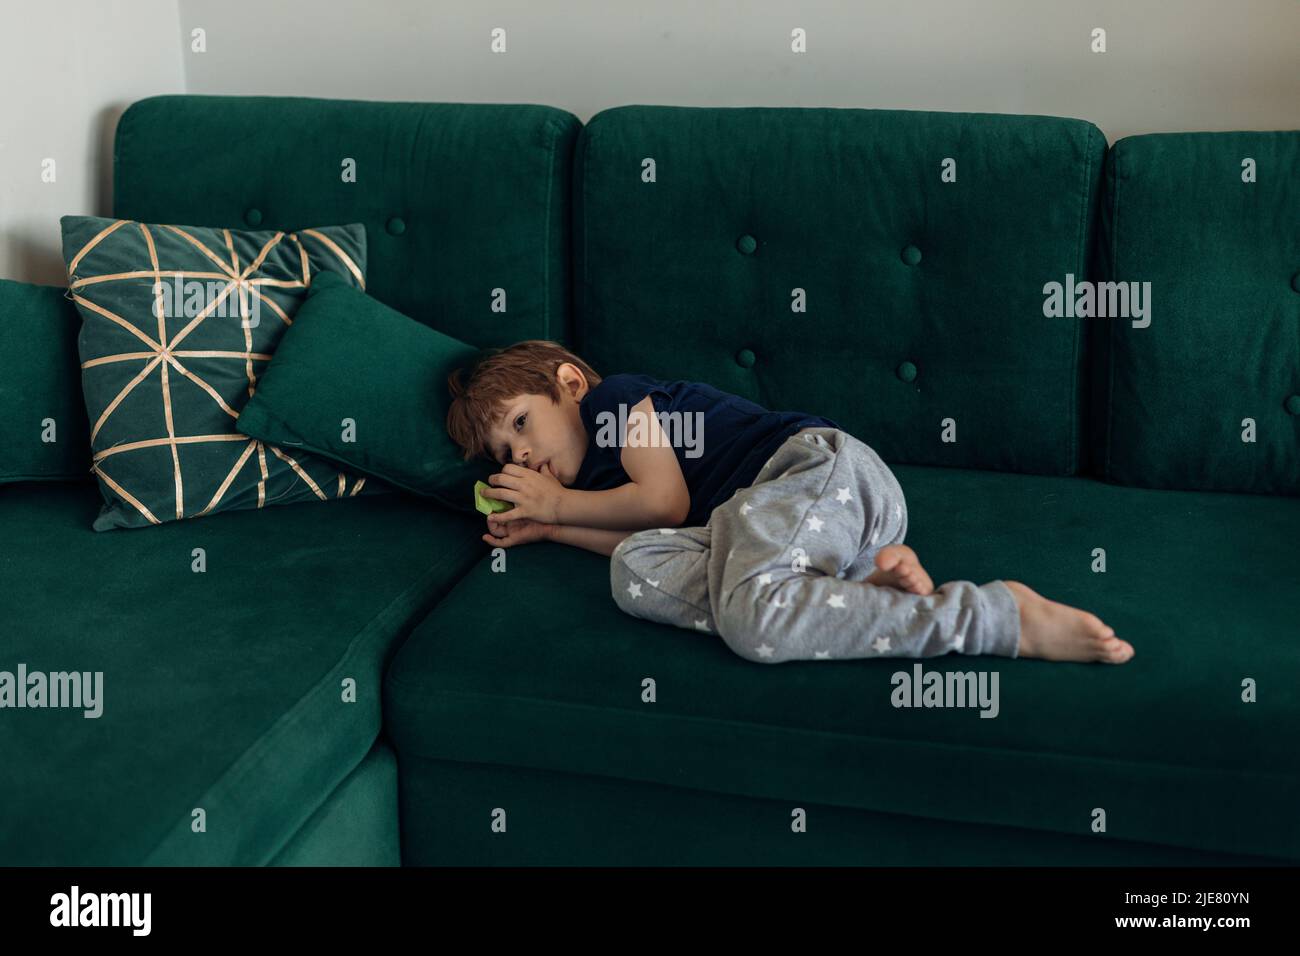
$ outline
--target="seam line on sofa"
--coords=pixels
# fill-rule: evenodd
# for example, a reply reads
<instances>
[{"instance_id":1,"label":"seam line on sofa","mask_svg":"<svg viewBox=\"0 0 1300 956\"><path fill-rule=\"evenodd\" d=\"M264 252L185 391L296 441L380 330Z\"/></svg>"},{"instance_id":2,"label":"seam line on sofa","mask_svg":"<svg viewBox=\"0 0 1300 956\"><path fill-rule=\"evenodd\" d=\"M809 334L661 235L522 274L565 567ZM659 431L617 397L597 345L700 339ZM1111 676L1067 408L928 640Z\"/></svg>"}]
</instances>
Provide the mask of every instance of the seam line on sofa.
<instances>
[{"instance_id":1,"label":"seam line on sofa","mask_svg":"<svg viewBox=\"0 0 1300 956\"><path fill-rule=\"evenodd\" d=\"M1066 473L1077 474L1081 468L1079 457L1079 431L1082 426L1079 420L1078 407L1081 398L1079 361L1080 345L1084 332L1088 327L1086 323L1075 322L1072 344L1071 367L1073 371L1072 390L1069 396L1070 421L1069 436L1070 447ZM1087 277L1086 246L1085 240L1089 233L1087 226L1090 213L1092 209L1091 196L1091 165L1095 127L1089 124L1085 146L1085 162L1080 199L1079 234L1076 243L1076 272L1080 275Z\"/></svg>"},{"instance_id":2,"label":"seam line on sofa","mask_svg":"<svg viewBox=\"0 0 1300 956\"><path fill-rule=\"evenodd\" d=\"M257 766L258 758L271 747L266 742L269 735L280 736L284 731L301 722L306 716L302 702L318 694L339 667L355 659L355 652L381 621L394 614L393 608L413 593L425 594L445 567L454 560L459 552L453 551L450 556L427 570L415 583L398 594L366 623L350 640L344 653L319 680L303 693L293 707L270 723L262 734L223 769L190 804L195 807L212 805L211 795L215 793L228 797L234 789L230 784L243 780ZM162 836L143 858L143 865L163 865L149 862L170 839L178 827L189 827L191 813L186 809L178 821L166 827ZM384 674L380 672L377 690L377 702L380 734L383 726L383 694ZM272 859L287 843L275 848L265 859ZM226 779L233 770L235 774L234 781ZM236 861L225 865L246 865ZM373 743L372 739L367 745L367 754ZM298 829L305 821L299 820Z\"/></svg>"},{"instance_id":3,"label":"seam line on sofa","mask_svg":"<svg viewBox=\"0 0 1300 956\"><path fill-rule=\"evenodd\" d=\"M522 702L553 710L581 710L598 712L607 717L613 709L622 717L639 720L660 721L678 721L695 724L712 724L749 729L759 729L792 736L835 737L858 741L867 741L912 747L924 747L937 750L966 752L973 748L940 741L918 740L817 729L792 728L786 725L677 714L649 714L634 710L505 694L484 694L448 689L437 689L433 694L485 701L509 700ZM1019 749L996 746L979 745L979 752L1026 757L1078 760L1123 766L1159 767L1182 771L1276 778L1300 783L1300 773L1262 770L1242 770L1235 768L1211 768L1207 771L1204 766L1081 754ZM411 683L391 674L386 683L404 688L423 698L430 696L429 688ZM417 755L432 759L458 759L434 756L416 751Z\"/></svg>"},{"instance_id":4,"label":"seam line on sofa","mask_svg":"<svg viewBox=\"0 0 1300 956\"><path fill-rule=\"evenodd\" d=\"M1115 363L1116 348L1115 337L1116 322L1106 322L1107 350L1105 368L1107 381L1106 410L1105 455L1104 479L1113 481L1111 457L1112 459ZM1110 274L1106 277L1108 281L1118 282L1118 199L1120 186L1118 142L1110 157L1110 179L1113 185L1111 201L1110 252Z\"/></svg>"},{"instance_id":5,"label":"seam line on sofa","mask_svg":"<svg viewBox=\"0 0 1300 956\"><path fill-rule=\"evenodd\" d=\"M413 592L423 596L429 593L429 582L439 580L443 569L453 561L459 552L453 551L451 556L432 568L414 584L397 596L367 623L350 644L344 657L308 691L300 701L316 693L318 687L330 685L330 676L352 660L354 647L365 639L378 623L387 627L390 618L396 616L393 607ZM287 835L278 847L262 859L258 865L268 866L287 848L302 829L356 771L371 753L377 741L384 739L384 713L383 690L386 667L385 660L381 659L376 691L378 714L378 728L374 738L368 741L365 750L357 763L346 772L325 795L320 803L303 817L295 830ZM304 712L294 715L294 723L301 724L301 718L305 716L305 708L295 706L294 710ZM412 602L407 602L407 610L402 615L408 614ZM466 575L462 574L457 578L457 582ZM400 645L393 647L394 653Z\"/></svg>"},{"instance_id":6,"label":"seam line on sofa","mask_svg":"<svg viewBox=\"0 0 1300 956\"><path fill-rule=\"evenodd\" d=\"M544 123L544 128L551 132L547 158L547 179L544 200L545 209L544 236L542 247L543 299L543 315L544 319L543 338L552 339L552 312L550 296L550 278L551 266L550 255L552 247L551 227L556 150L560 132L547 117Z\"/></svg>"},{"instance_id":7,"label":"seam line on sofa","mask_svg":"<svg viewBox=\"0 0 1300 956\"><path fill-rule=\"evenodd\" d=\"M589 261L589 239L590 229L587 221L589 214L588 188L589 182L589 163L591 132L591 119L583 128L581 135L582 143L581 169L582 179L582 274L580 307L578 311L578 320L575 324L575 345L585 350L588 344L586 340L592 318L589 312L588 289Z\"/></svg>"},{"instance_id":8,"label":"seam line on sofa","mask_svg":"<svg viewBox=\"0 0 1300 956\"><path fill-rule=\"evenodd\" d=\"M902 817L926 822L943 821L994 827L1001 829L1027 830L1054 835L1071 835L1073 831L1056 826L1009 821L1002 819L990 820L988 814L974 813L957 814L930 809L926 812L911 812L891 806L853 804L835 799L819 797L812 802L816 805L885 816ZM707 794L711 796L739 796L767 801L785 802L782 797L742 793L706 788L678 781L627 776L611 776L599 773L530 766L530 770L568 777L591 777L623 784L647 783L669 789ZM1228 853L1233 851L1211 848L1185 841L1171 842L1153 839L1123 837L1115 842L1124 845L1140 845L1215 853ZM517 770L516 766L416 755L414 759L432 763L453 763L473 771L483 768ZM1235 851L1236 855L1252 857L1273 865L1294 865L1296 856Z\"/></svg>"}]
</instances>

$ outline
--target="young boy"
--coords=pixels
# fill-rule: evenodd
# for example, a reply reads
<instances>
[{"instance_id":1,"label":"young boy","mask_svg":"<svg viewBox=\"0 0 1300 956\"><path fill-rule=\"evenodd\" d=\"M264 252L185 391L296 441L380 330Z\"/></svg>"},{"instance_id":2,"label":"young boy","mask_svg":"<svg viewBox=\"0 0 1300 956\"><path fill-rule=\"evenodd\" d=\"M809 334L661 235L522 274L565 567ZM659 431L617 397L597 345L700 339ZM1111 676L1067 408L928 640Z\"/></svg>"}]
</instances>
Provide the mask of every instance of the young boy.
<instances>
[{"instance_id":1,"label":"young boy","mask_svg":"<svg viewBox=\"0 0 1300 956\"><path fill-rule=\"evenodd\" d=\"M507 547L544 539L611 555L611 586L617 606L633 616L717 635L738 655L759 662L877 657L930 657L952 652L1084 662L1126 663L1135 651L1093 614L1048 600L1018 581L948 582L936 589L914 551L903 543L908 518L903 492L893 474L872 449L822 416L772 411L699 382L659 381L639 375L599 376L586 362L554 342L532 339L501 350L486 350L472 367L451 373L448 432L469 458L479 454L503 465L483 495L512 503L513 509L488 517L487 543Z\"/></svg>"}]
</instances>

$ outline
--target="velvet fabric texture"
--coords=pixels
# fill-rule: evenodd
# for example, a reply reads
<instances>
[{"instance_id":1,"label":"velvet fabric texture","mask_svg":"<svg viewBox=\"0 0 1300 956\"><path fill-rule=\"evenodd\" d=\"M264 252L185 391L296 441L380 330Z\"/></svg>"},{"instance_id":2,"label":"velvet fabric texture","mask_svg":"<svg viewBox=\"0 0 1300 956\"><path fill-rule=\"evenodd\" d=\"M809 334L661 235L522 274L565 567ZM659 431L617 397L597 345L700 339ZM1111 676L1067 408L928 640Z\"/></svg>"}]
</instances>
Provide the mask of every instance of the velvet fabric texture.
<instances>
[{"instance_id":1,"label":"velvet fabric texture","mask_svg":"<svg viewBox=\"0 0 1300 956\"><path fill-rule=\"evenodd\" d=\"M91 456L87 415L81 392L77 339L81 324L79 313L63 288L0 279L0 435L0 483L24 480L90 480Z\"/></svg>"},{"instance_id":2,"label":"velvet fabric texture","mask_svg":"<svg viewBox=\"0 0 1300 956\"><path fill-rule=\"evenodd\" d=\"M324 462L248 438L237 431L237 418L317 272L336 271L344 282L363 286L366 253L364 228L358 225L258 232L141 223L129 220L66 216L61 220L71 293L83 320L78 342L94 469L106 502L94 529L156 525L165 521L307 499L326 500L361 493L365 480Z\"/></svg>"},{"instance_id":3,"label":"velvet fabric texture","mask_svg":"<svg viewBox=\"0 0 1300 956\"><path fill-rule=\"evenodd\" d=\"M581 122L569 112L541 105L376 102L311 98L169 95L142 99L126 110L118 123L114 159L114 214L145 221L187 222L202 225L291 230L320 223L364 223L368 238L367 292L401 313L478 347L503 346L527 338L566 339L571 296L570 209L572 154Z\"/></svg>"},{"instance_id":4,"label":"velvet fabric texture","mask_svg":"<svg viewBox=\"0 0 1300 956\"><path fill-rule=\"evenodd\" d=\"M403 753L399 780L404 866L713 867L826 866L1083 866L1286 866L1286 860L1235 853L1214 853L1161 845L919 815L862 810L851 805L812 801L804 794L759 798L688 786L687 770L671 785L628 775L575 774L537 766L429 759ZM497 807L502 792L509 792L509 840L483 826L448 824L478 820L484 806ZM806 812L807 831L796 834L789 829L794 807ZM858 758L847 750L831 756L853 765ZM724 745L716 759L723 760L733 749ZM801 777L789 783L797 792Z\"/></svg>"},{"instance_id":5,"label":"velvet fabric texture","mask_svg":"<svg viewBox=\"0 0 1300 956\"><path fill-rule=\"evenodd\" d=\"M1044 317L1044 283L1086 276L1106 139L1092 123L1055 117L848 109L628 107L603 110L584 127L577 147L574 236L578 350L601 375L623 372L702 380L770 407L826 415L877 450L886 461L1062 475L1083 469L1084 320Z\"/></svg>"},{"instance_id":6,"label":"velvet fabric texture","mask_svg":"<svg viewBox=\"0 0 1300 956\"><path fill-rule=\"evenodd\" d=\"M269 862L270 866L378 866L395 867L401 865L400 831L398 813L398 771L395 753L381 736L367 755L327 798L280 852Z\"/></svg>"},{"instance_id":7,"label":"velvet fabric texture","mask_svg":"<svg viewBox=\"0 0 1300 956\"><path fill-rule=\"evenodd\" d=\"M327 458L343 468L374 476L411 492L430 495L449 507L473 511L473 483L496 470L487 462L466 462L445 429L449 403L447 373L471 360L478 350L396 312L334 274L321 272L262 375L257 390L240 414L238 430L266 442Z\"/></svg>"},{"instance_id":8,"label":"velvet fabric texture","mask_svg":"<svg viewBox=\"0 0 1300 956\"><path fill-rule=\"evenodd\" d=\"M510 550L504 575L483 558L403 644L385 680L385 721L402 765L407 859L467 862L456 848L483 845L478 809L430 799L472 767L517 767L524 782L511 811L511 828L544 830L502 860L555 863L606 858L568 843L569 814L588 818L593 833L621 834L620 781L663 786L654 832L689 857L678 826L691 828L690 803L671 787L722 795L743 809L753 800L786 800L780 818L802 802L1008 829L1016 845L967 864L1025 860L1024 843L1045 835L1131 845L1108 859L1144 859L1140 845L1300 861L1300 830L1293 824L1300 788L1293 733L1300 720L1300 689L1287 676L1300 672L1300 645L1294 640L1295 586L1260 586L1261 568L1275 583L1300 581L1300 510L1286 497L1132 489L1093 480L897 465L909 506L908 538L935 581L1018 579L1046 596L1093 611L1136 647L1137 656L1122 667L982 657L893 658L753 664L712 636L630 618L610 600L608 558L546 543ZM989 720L975 707L896 708L894 673L930 672L999 675L999 711ZM782 854L791 834L773 820L771 835L755 837L756 860ZM535 771L580 776L586 784L551 789ZM1207 573L1207 559L1226 554L1250 554L1249 562L1226 561ZM1107 572L1093 572L1091 548L1106 545ZM549 823L560 792L572 798L553 831ZM1090 831L1095 806L1108 812L1105 835ZM1244 677L1259 681L1258 701L1242 701ZM655 678L656 702L641 698L646 676ZM728 859L721 844L696 859ZM877 861L866 845L857 863Z\"/></svg>"},{"instance_id":9,"label":"velvet fabric texture","mask_svg":"<svg viewBox=\"0 0 1300 956\"><path fill-rule=\"evenodd\" d=\"M188 96L144 99L121 117L115 153L115 215L134 220L293 232L320 223L364 223L369 249L367 292L411 319L478 347L562 334L572 290L581 334L568 340L600 370L700 378L768 405L833 415L887 459L908 496L909 537L935 581L1012 579L1099 615L1138 651L1123 667L963 657L753 665L712 638L629 618L610 599L608 559L556 545L534 544L488 559L482 520L403 493L226 513L211 522L167 522L144 535L93 535L89 524L102 500L92 484L15 482L0 490L0 639L7 668L103 670L105 714L11 710L0 721L0 861L19 864L392 862L392 765L377 740L390 739L398 755L403 862L419 864L1207 864L1300 861L1295 617L1300 505L1289 493L1297 272L1294 134L1182 134L1120 141L1104 163L1105 137L1089 123L1059 118L818 109L620 107L594 116L579 144L577 118L545 107ZM1043 315L1044 284L1106 273L1154 284L1152 326ZM998 719L980 719L978 708L894 708L893 674L923 672L999 677ZM1133 487L1198 483L1274 494ZM508 839L486 825L498 804L510 810ZM808 832L790 834L792 807L808 810ZM1246 417L1257 424L1257 445L1239 442ZM196 806L207 810L207 834L190 829ZM194 547L206 551L207 573L192 573ZM1245 157L1257 161L1256 183L1241 181ZM1106 832L1093 832L1094 808L1106 808Z\"/></svg>"},{"instance_id":10,"label":"velvet fabric texture","mask_svg":"<svg viewBox=\"0 0 1300 956\"><path fill-rule=\"evenodd\" d=\"M1099 474L1111 481L1152 488L1300 495L1300 229L1300 131L1167 134L1130 136L1115 142L1105 163L1106 194L1100 239L1102 275L1109 281L1150 285L1150 324L1119 318L1097 320L1096 403Z\"/></svg>"},{"instance_id":11,"label":"velvet fabric texture","mask_svg":"<svg viewBox=\"0 0 1300 956\"><path fill-rule=\"evenodd\" d=\"M76 708L1 709L0 860L7 865L263 865L284 848L370 752L381 730L380 681L395 646L483 551L481 520L454 514L425 499L398 493L357 496L323 506L308 502L225 513L212 520L169 522L140 534L95 534L89 525L101 502L94 483L15 483L0 490L0 603L4 608L0 670L102 672L102 714L88 719ZM354 839L379 832L393 810L372 796L363 803L383 816L356 823ZM194 808L206 811L206 833L192 831ZM205 551L205 573L193 571L195 548Z\"/></svg>"}]
</instances>

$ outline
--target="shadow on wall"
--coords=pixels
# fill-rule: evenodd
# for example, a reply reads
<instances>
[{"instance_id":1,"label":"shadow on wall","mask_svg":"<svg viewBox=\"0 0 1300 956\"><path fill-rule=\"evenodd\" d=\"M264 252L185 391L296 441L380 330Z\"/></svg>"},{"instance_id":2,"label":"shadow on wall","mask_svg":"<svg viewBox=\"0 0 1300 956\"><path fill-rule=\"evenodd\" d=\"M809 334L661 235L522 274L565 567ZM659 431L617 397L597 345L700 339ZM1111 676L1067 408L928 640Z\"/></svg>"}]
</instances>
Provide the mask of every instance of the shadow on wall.
<instances>
[{"instance_id":1,"label":"shadow on wall","mask_svg":"<svg viewBox=\"0 0 1300 956\"><path fill-rule=\"evenodd\" d=\"M10 238L8 243L14 266L13 274L23 281L38 284L67 287L67 275L61 252L51 247L48 242L39 242L32 237L14 234Z\"/></svg>"},{"instance_id":2,"label":"shadow on wall","mask_svg":"<svg viewBox=\"0 0 1300 956\"><path fill-rule=\"evenodd\" d=\"M95 137L92 145L91 166L96 172L92 198L94 215L111 216L113 201L113 151L115 134L120 119L130 104L122 102L108 105L98 115L95 125Z\"/></svg>"}]
</instances>

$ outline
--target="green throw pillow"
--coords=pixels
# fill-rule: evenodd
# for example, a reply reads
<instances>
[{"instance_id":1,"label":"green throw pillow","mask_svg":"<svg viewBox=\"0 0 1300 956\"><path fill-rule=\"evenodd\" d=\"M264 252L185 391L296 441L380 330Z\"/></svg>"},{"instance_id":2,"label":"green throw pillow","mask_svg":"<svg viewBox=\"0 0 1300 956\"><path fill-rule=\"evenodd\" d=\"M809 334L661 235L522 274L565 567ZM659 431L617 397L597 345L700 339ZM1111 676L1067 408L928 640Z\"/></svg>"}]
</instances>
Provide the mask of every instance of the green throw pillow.
<instances>
[{"instance_id":1,"label":"green throw pillow","mask_svg":"<svg viewBox=\"0 0 1300 956\"><path fill-rule=\"evenodd\" d=\"M65 289L0 279L0 422L0 483L25 480L90 479L91 458L87 417L81 391L77 344L81 318Z\"/></svg>"},{"instance_id":2,"label":"green throw pillow","mask_svg":"<svg viewBox=\"0 0 1300 956\"><path fill-rule=\"evenodd\" d=\"M238 425L242 431L261 440L323 456L412 492L431 497L456 510L473 510L473 482L495 471L489 462L465 461L445 430L445 422L450 399L446 383L449 371L473 358L478 350L407 317L336 277L320 275L292 325L284 336L254 396L244 408Z\"/></svg>"},{"instance_id":3,"label":"green throw pillow","mask_svg":"<svg viewBox=\"0 0 1300 956\"><path fill-rule=\"evenodd\" d=\"M363 287L366 250L364 226L356 224L281 232L148 224L127 220L65 215L61 221L71 294L83 318L78 344L93 466L106 502L93 528L138 527L236 509L259 508L272 504L346 497L360 493L365 482L327 462L246 437L235 423L313 280L320 274L338 274L344 284Z\"/></svg>"}]
</instances>

